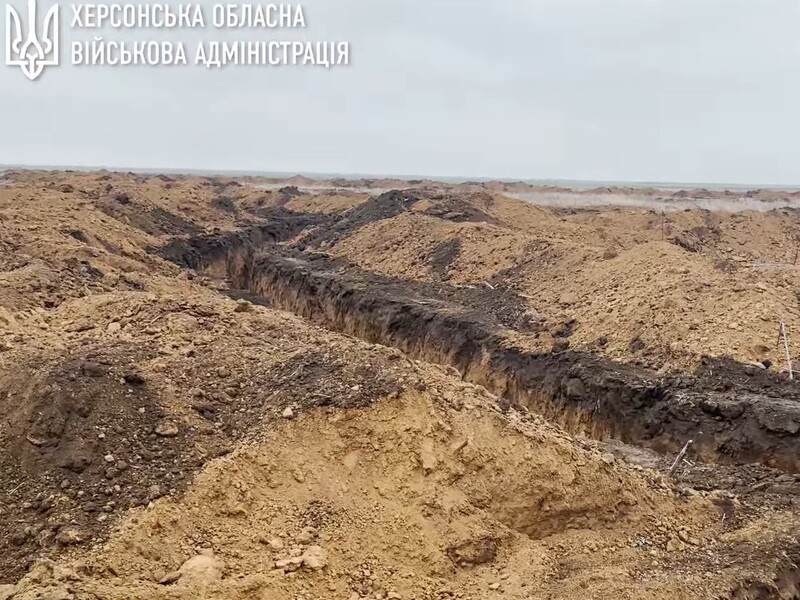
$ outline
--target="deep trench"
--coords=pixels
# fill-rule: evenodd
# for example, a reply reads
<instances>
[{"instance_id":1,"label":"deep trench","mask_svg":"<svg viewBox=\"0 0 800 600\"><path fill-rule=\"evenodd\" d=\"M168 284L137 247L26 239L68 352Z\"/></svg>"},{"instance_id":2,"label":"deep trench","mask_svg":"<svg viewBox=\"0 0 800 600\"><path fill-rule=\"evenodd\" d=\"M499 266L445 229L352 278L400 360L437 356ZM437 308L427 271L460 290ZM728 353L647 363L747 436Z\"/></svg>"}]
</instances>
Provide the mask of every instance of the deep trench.
<instances>
[{"instance_id":1,"label":"deep trench","mask_svg":"<svg viewBox=\"0 0 800 600\"><path fill-rule=\"evenodd\" d=\"M708 390L708 383L691 377L659 378L651 371L613 362L585 353L534 354L505 344L495 325L470 314L398 292L398 286L369 285L346 275L310 254L288 252L276 243L297 233L306 224L301 221L264 225L237 232L175 240L160 250L163 256L185 267L228 279L230 285L271 306L292 312L327 328L402 350L411 357L457 368L463 379L487 388L505 402L536 411L571 432L603 439L612 438L664 452L676 452L691 438L701 460L731 464L758 462L792 472L800 472L800 405L795 398L767 396L735 384ZM721 600L800 600L800 547L786 547L784 554L788 562L769 578L747 582L717 597Z\"/></svg>"},{"instance_id":2,"label":"deep trench","mask_svg":"<svg viewBox=\"0 0 800 600\"><path fill-rule=\"evenodd\" d=\"M508 345L496 326L477 315L397 291L403 286L368 285L308 253L291 252L273 243L285 238L302 225L269 224L234 233L175 240L161 250L164 256L184 266L228 279L231 287L248 291L272 306L295 313L329 329L399 349L415 359L456 367L464 380L484 386L506 403L535 411L570 432L603 440L611 438L663 452L676 453L691 439L693 451L700 460L730 464L761 463L790 472L800 472L800 404L795 398L774 397L733 385L720 390L692 377L659 377L649 370L613 362L588 353L570 352L537 354Z\"/></svg>"}]
</instances>

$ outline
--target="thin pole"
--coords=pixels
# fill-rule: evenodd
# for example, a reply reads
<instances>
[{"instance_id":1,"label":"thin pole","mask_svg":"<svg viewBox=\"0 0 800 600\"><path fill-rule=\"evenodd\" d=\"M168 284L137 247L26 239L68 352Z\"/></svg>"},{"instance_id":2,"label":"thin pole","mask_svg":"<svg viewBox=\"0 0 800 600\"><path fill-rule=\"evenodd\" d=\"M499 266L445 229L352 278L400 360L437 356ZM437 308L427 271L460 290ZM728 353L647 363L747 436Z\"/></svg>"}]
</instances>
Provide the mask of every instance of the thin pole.
<instances>
[{"instance_id":1,"label":"thin pole","mask_svg":"<svg viewBox=\"0 0 800 600\"><path fill-rule=\"evenodd\" d=\"M785 325L785 322L781 318L780 324L781 336L782 336L787 364L788 368L788 375L790 380L793 380L793 371L789 348L788 342L788 338Z\"/></svg>"}]
</instances>

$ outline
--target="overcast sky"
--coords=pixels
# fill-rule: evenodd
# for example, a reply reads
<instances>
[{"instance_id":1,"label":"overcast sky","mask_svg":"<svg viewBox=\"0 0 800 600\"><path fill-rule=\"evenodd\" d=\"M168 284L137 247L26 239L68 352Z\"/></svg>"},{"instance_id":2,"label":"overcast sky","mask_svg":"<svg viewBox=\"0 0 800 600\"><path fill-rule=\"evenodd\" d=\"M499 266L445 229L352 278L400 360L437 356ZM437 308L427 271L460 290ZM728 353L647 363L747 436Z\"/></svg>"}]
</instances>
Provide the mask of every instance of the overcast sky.
<instances>
[{"instance_id":1,"label":"overcast sky","mask_svg":"<svg viewBox=\"0 0 800 600\"><path fill-rule=\"evenodd\" d=\"M17 68L0 66L0 163L296 172L479 176L518 178L800 184L800 1L790 0L313 0L303 3L308 27L301 31L218 32L209 24L205 31L106 33L105 39L172 39L194 44L199 40L274 39L350 40L352 65L338 68L230 66L218 71L197 67L74 67L68 64L47 70L37 82L29 82ZM62 3L62 63L69 62L70 39L90 40L94 32L70 32L70 7ZM40 14L53 1L40 0ZM12 0L23 13L25 0Z\"/></svg>"}]
</instances>

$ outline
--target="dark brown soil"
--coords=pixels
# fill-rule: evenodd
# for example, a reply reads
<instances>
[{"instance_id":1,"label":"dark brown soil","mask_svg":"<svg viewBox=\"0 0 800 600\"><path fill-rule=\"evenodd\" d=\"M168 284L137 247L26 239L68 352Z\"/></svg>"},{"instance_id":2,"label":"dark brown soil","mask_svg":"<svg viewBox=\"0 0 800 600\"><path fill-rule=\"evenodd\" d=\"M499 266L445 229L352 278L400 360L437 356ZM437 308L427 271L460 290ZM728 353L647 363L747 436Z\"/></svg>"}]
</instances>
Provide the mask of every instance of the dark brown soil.
<instances>
[{"instance_id":1,"label":"dark brown soil","mask_svg":"<svg viewBox=\"0 0 800 600\"><path fill-rule=\"evenodd\" d=\"M0 504L5 518L0 522L0 550L4 557L3 580L9 581L22 572L37 555L91 539L106 528L115 512L147 502L183 485L186 474L203 463L187 444L187 436L163 437L155 434L155 427L165 416L158 397L159 386L141 377L137 371L137 363L152 357L152 351L127 345L90 347L71 355L29 357L31 363L46 365L38 370L23 366L16 381L5 380L0 396L4 418L1 450L2 480L9 483L0 493Z\"/></svg>"},{"instance_id":2,"label":"dark brown soil","mask_svg":"<svg viewBox=\"0 0 800 600\"><path fill-rule=\"evenodd\" d=\"M428 200L432 201L432 205L422 212L428 215L454 222L471 222L496 223L495 219L477 207L482 206L489 208L493 201L492 195L484 192L473 193L468 195L434 191L428 191L420 195Z\"/></svg>"},{"instance_id":3,"label":"dark brown soil","mask_svg":"<svg viewBox=\"0 0 800 600\"><path fill-rule=\"evenodd\" d=\"M771 398L764 389L746 385L751 368L739 366L744 375L730 379L723 390L708 372L698 377L662 378L646 369L614 363L591 355L569 351L551 355L534 354L508 346L499 334L498 327L522 328L501 306L513 293L500 290L457 288L445 285L415 284L369 273L323 255L272 248L256 255L254 246L242 245L242 235L218 240L213 252L203 255L201 264L219 263L215 271L228 273L234 287L246 289L272 303L332 328L398 348L415 357L456 367L465 379L484 385L510 403L532 408L570 430L600 437L611 437L669 452L677 452L690 439L702 459L741 464L758 461L792 471L800 471L800 407L794 393Z\"/></svg>"},{"instance_id":4,"label":"dark brown soil","mask_svg":"<svg viewBox=\"0 0 800 600\"><path fill-rule=\"evenodd\" d=\"M99 198L95 203L100 210L112 217L134 226L151 235L174 235L197 234L203 229L181 216L170 212L158 206L137 206L136 199L123 192Z\"/></svg>"},{"instance_id":5,"label":"dark brown soil","mask_svg":"<svg viewBox=\"0 0 800 600\"><path fill-rule=\"evenodd\" d=\"M366 224L411 209L428 215L421 222L452 231L433 220L490 222L492 195L423 189L381 195L357 208L331 215L294 214L281 205L304 195L296 188L283 188L257 209L260 194L228 179L95 175L49 181L25 193L46 195L38 231L30 234L32 213L15 213L14 198L5 198L0 261L5 278L0 349L0 482L0 582L15 581L38 557L79 558L75 577L110 582L129 576L90 558L89 546L104 541L126 511L166 495L181 495L206 461L240 448L280 421L302 433L306 419L330 419L330 424L361 418L361 411L337 412L339 408L361 408L413 389L446 401L447 415L472 413L475 388L454 383L452 376L483 385L480 421L466 421L468 437L490 418L503 428L545 437L538 449L548 451L548 440L564 442L565 482L583 479L580 446L648 454L653 467L665 474L685 442L694 441L671 478L650 472L638 483L663 489L673 506L672 483L687 498L698 493L719 507L720 532L742 532L742 539L721 548L711 538L685 552L668 550L675 523L657 526L665 531L647 538L642 562L627 571L646 578L738 565L747 576L731 598L777 598L772 576L787 598L797 594L799 549L788 517L775 536L748 537L759 517L775 529L775 518L795 512L800 484L798 387L774 372L730 361L706 360L694 374L671 376L569 350L584 327L567 313L550 318L546 336L557 336L558 353L533 353L527 345L542 326L513 289L513 270L468 286L450 283L451 267L461 251L459 240L429 247L420 266L436 274L427 281L408 281L374 273L319 251ZM550 514L517 531L569 534L569 553L543 539L542 550L553 555L556 586L567 572L594 578L580 563L583 531L566 531L572 521L594 529L571 507L533 506L528 489L515 497L477 492L474 507L535 515L540 507ZM473 502L446 507L437 501L450 476L463 477L449 466L424 475L430 497L421 516L460 512L469 519L470 538L434 545L455 560L500 562L510 546L473 527ZM352 439L375 453L375 424L405 445L409 428L429 421L443 450L449 421L418 405L403 425L393 410ZM133 531L157 546L162 515L183 513L166 502L135 516ZM186 551L216 544L215 535L239 536L250 523L206 529L194 522ZM178 555L129 579L138 586L174 595L184 586L159 587L161 567L182 565ZM590 458L602 481L624 481L633 472L603 451ZM471 465L495 482L503 459L490 442ZM233 302L219 291L281 308L353 337L333 335L290 314ZM317 576L303 573L280 579L280 585L301 581L306 597ZM541 416L594 439L574 439L546 424ZM241 570L233 560L223 580L237 587ZM531 259L547 263L552 253L544 239ZM282 513L295 509L282 492L274 504ZM213 521L214 506L201 502L201 520ZM294 422L296 414L313 407L332 407ZM441 597L443 580L424 592ZM313 509L303 524L322 525ZM590 532L604 544L610 529ZM372 507L362 503L359 513L371 520ZM266 444L265 463L273 459L275 446ZM416 446L402 456L425 458ZM138 517L155 515L147 531ZM502 575L493 566L484 584ZM521 477L541 488L540 476ZM59 598L83 594L74 586ZM164 243L145 252L153 240L143 231ZM227 470L226 460L205 474ZM637 539L619 539L623 551ZM350 578L331 570L316 575ZM131 543L125 556L142 552ZM433 369L414 358L443 365ZM187 270L163 262L156 252ZM304 482L286 472L291 485ZM307 439L319 439L316 425Z\"/></svg>"},{"instance_id":6,"label":"dark brown soil","mask_svg":"<svg viewBox=\"0 0 800 600\"><path fill-rule=\"evenodd\" d=\"M154 373L140 367L159 355L159 339L154 335L135 344L94 343L70 354L50 353L26 357L16 378L2 380L0 408L6 416L0 425L0 477L5 484L0 493L0 553L4 557L0 583L15 581L40 556L54 557L67 548L104 539L119 515L129 508L145 504L164 495L180 493L207 461L225 454L251 434L264 428L289 406L295 412L318 406L361 407L401 391L396 372L408 368L404 359L380 349L358 361L349 360L347 347L297 353L288 360L266 366L256 361L243 361L213 345L194 348L180 372Z\"/></svg>"},{"instance_id":7,"label":"dark brown soil","mask_svg":"<svg viewBox=\"0 0 800 600\"><path fill-rule=\"evenodd\" d=\"M702 382L703 388L722 392L744 390L750 393L766 395L771 397L789 399L800 402L800 388L796 381L791 381L783 374L779 374L773 369L763 369L754 365L744 365L730 359L705 357L693 374L696 379Z\"/></svg>"},{"instance_id":8,"label":"dark brown soil","mask_svg":"<svg viewBox=\"0 0 800 600\"><path fill-rule=\"evenodd\" d=\"M449 276L449 272L453 263L457 258L461 249L461 241L457 238L441 243L434 251L429 259L433 272L442 280L447 280Z\"/></svg>"},{"instance_id":9,"label":"dark brown soil","mask_svg":"<svg viewBox=\"0 0 800 600\"><path fill-rule=\"evenodd\" d=\"M401 191L395 190L373 198L339 215L334 222L309 233L303 240L307 247L318 247L326 245L333 245L369 223L394 217L410 209L421 198L412 191Z\"/></svg>"}]
</instances>

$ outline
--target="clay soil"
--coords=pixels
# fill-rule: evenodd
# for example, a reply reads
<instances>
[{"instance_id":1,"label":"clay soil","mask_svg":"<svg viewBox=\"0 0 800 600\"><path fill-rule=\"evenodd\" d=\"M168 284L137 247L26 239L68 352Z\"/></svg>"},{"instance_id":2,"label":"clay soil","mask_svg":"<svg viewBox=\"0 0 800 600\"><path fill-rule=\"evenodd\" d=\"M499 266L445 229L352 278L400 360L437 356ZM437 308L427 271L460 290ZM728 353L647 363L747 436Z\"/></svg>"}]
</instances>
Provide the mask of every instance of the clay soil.
<instances>
[{"instance_id":1,"label":"clay soil","mask_svg":"<svg viewBox=\"0 0 800 600\"><path fill-rule=\"evenodd\" d=\"M676 449L579 427L506 394L486 361L480 384L427 348L437 340L374 336L344 302L321 304L323 288L297 285L277 294L249 283L263 261L279 256L283 266L315 264L329 281L347 282L346 296L368 297L376 316L383 304L450 323L472 323L500 349L531 353L546 364L538 384L588 405L600 404L599 388L659 377L659 401L697 403L731 448L743 424L759 421L770 447L790 448L800 429L792 419L797 393L782 371L776 321L783 317L791 335L800 324L795 277L797 221L792 208L735 212L536 206L518 199L529 193L573 193L500 184L435 185L431 182L267 180L100 173L10 172L0 184L0 583L0 599L344 599L792 598L798 595L799 477L784 463L758 454L688 453L669 475ZM679 446L698 428L672 416L663 421ZM751 420L759 394L783 411ZM689 191L669 199L735 199L717 192ZM753 192L748 201L781 204L782 198ZM564 370L563 387L544 380ZM630 198L629 190L605 190L602 194ZM658 201L659 191L636 192ZM583 410L583 425L597 416Z\"/></svg>"}]
</instances>

